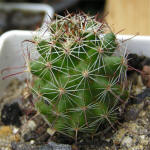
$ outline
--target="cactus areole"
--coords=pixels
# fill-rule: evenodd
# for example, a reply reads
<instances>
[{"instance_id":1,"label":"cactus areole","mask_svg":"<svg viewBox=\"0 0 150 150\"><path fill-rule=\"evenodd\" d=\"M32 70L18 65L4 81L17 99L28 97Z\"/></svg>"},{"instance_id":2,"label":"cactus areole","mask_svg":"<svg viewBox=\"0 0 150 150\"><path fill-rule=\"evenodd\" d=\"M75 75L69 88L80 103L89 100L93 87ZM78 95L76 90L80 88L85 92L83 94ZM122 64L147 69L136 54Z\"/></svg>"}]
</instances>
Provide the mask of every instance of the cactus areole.
<instances>
[{"instance_id":1,"label":"cactus areole","mask_svg":"<svg viewBox=\"0 0 150 150\"><path fill-rule=\"evenodd\" d=\"M124 87L123 83L127 68L126 58L121 55L117 56L115 55L118 44L115 34L111 31L107 25L98 21L93 17L88 16L84 14L80 14L72 15L70 14L65 17L56 15L55 21L48 23L45 33L48 35L45 39L41 36L37 36L35 39L36 50L40 55L38 59L30 60L29 65L30 71L32 75L33 84L32 84L31 88L37 100L35 103L37 109L49 124L53 134L57 132L64 134L77 139L79 133L84 133L91 135L93 135L98 132L99 128L102 124L107 124L111 125L117 118L119 103L125 101L128 96L128 92Z\"/></svg>"}]
</instances>

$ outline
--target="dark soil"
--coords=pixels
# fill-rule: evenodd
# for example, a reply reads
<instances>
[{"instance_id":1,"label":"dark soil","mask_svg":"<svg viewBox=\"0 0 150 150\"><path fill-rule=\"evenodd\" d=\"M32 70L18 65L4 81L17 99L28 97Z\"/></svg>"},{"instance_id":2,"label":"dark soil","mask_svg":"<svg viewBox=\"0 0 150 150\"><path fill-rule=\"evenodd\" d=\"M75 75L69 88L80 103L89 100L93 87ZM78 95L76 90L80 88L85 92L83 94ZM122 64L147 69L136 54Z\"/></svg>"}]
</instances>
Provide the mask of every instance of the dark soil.
<instances>
[{"instance_id":1,"label":"dark soil","mask_svg":"<svg viewBox=\"0 0 150 150\"><path fill-rule=\"evenodd\" d=\"M10 104L5 104L1 112L1 120L4 125L13 125L19 127L21 126L21 123L20 118L23 114L18 104L19 103L14 102L16 103Z\"/></svg>"}]
</instances>

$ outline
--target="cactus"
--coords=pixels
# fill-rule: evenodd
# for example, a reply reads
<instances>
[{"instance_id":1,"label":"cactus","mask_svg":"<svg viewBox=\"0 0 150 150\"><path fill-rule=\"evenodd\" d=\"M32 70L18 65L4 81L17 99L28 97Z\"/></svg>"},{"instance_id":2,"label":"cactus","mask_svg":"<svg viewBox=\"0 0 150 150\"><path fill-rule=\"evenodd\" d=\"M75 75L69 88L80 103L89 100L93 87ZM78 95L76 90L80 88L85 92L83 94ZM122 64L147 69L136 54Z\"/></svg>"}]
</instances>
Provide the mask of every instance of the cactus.
<instances>
[{"instance_id":1,"label":"cactus","mask_svg":"<svg viewBox=\"0 0 150 150\"><path fill-rule=\"evenodd\" d=\"M77 14L75 15L69 14L65 17L57 15L55 21L48 23L45 33L47 38L44 39L44 36L37 36L33 42L36 46L36 50L39 54L39 58L30 61L28 67L32 75L33 83L31 88L34 94L38 99L35 103L36 108L42 115L48 123L53 133L58 132L74 138L77 140L79 133L85 133L90 135L94 135L102 124L108 124L112 125L117 120L118 106L128 98L128 91L124 89L124 78L127 68L127 62L126 57L122 55L118 56L114 55L118 45L115 34L110 29L107 24L99 22L93 17L83 14Z\"/></svg>"}]
</instances>

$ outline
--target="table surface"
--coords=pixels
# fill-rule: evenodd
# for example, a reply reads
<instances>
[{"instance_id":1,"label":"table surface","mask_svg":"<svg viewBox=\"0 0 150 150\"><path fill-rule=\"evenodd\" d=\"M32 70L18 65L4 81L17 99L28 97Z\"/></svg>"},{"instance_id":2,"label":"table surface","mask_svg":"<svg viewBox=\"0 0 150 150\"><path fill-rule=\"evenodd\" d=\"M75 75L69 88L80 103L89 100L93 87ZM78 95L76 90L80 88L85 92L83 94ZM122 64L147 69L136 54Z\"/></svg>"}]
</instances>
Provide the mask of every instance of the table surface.
<instances>
[{"instance_id":1,"label":"table surface","mask_svg":"<svg viewBox=\"0 0 150 150\"><path fill-rule=\"evenodd\" d=\"M138 33L141 35L150 35L150 0L106 0L105 14L106 13L108 12L108 15L106 16L106 20L111 27L114 32L117 32L123 29L125 30L120 33L121 34L134 34L134 35Z\"/></svg>"}]
</instances>

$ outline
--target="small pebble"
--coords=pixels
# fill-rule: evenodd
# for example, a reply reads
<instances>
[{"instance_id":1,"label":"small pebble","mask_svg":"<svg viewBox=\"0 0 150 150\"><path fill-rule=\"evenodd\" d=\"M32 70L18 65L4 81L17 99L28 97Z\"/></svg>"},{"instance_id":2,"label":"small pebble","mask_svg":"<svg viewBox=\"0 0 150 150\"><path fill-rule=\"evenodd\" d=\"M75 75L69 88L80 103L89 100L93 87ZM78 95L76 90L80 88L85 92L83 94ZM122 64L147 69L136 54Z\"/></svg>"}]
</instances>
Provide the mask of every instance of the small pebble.
<instances>
[{"instance_id":1,"label":"small pebble","mask_svg":"<svg viewBox=\"0 0 150 150\"><path fill-rule=\"evenodd\" d=\"M19 128L14 127L12 132L14 133L12 134L16 134L19 130Z\"/></svg>"},{"instance_id":2,"label":"small pebble","mask_svg":"<svg viewBox=\"0 0 150 150\"><path fill-rule=\"evenodd\" d=\"M48 128L47 131L47 133L51 135L52 137L54 135L56 131L54 129Z\"/></svg>"},{"instance_id":3,"label":"small pebble","mask_svg":"<svg viewBox=\"0 0 150 150\"><path fill-rule=\"evenodd\" d=\"M122 141L121 143L122 145L127 147L131 147L132 143L132 138L130 137L125 137Z\"/></svg>"},{"instance_id":4,"label":"small pebble","mask_svg":"<svg viewBox=\"0 0 150 150\"><path fill-rule=\"evenodd\" d=\"M29 120L27 124L28 128L33 131L34 130L35 130L37 126L35 122L33 120Z\"/></svg>"},{"instance_id":5,"label":"small pebble","mask_svg":"<svg viewBox=\"0 0 150 150\"><path fill-rule=\"evenodd\" d=\"M31 140L30 143L32 145L36 142L33 140Z\"/></svg>"},{"instance_id":6,"label":"small pebble","mask_svg":"<svg viewBox=\"0 0 150 150\"><path fill-rule=\"evenodd\" d=\"M129 109L125 114L124 117L126 121L136 120L136 118L137 118L139 113L138 109L134 108Z\"/></svg>"}]
</instances>

